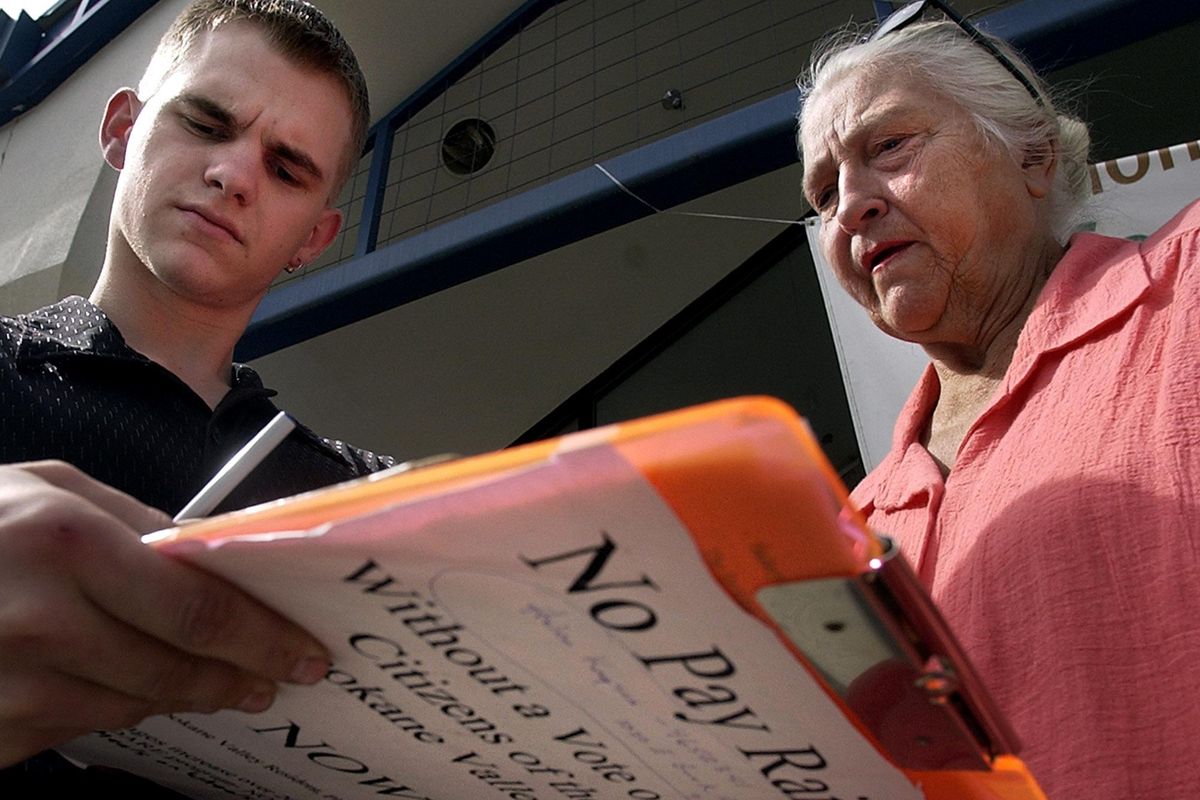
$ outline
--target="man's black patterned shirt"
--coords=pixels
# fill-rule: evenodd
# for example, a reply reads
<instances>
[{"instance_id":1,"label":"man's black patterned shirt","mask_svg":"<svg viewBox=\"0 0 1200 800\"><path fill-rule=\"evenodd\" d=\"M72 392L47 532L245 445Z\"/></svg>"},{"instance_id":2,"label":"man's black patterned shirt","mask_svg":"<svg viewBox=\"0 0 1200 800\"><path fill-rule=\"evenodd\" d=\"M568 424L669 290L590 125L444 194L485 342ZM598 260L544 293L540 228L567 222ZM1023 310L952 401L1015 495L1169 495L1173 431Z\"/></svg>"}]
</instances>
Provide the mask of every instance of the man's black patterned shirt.
<instances>
[{"instance_id":1,"label":"man's black patterned shirt","mask_svg":"<svg viewBox=\"0 0 1200 800\"><path fill-rule=\"evenodd\" d=\"M171 372L130 348L111 320L87 300L75 296L34 312L13 318L0 317L0 464L53 458L69 462L94 477L174 516L231 456L278 412L270 398L277 393L264 387L256 373L245 365L233 365L232 388L214 410ZM232 510L348 480L395 464L393 459L319 437L299 425L216 510ZM131 797L176 798L176 794L117 772L75 769L51 751L0 771L0 797L42 797L83 792Z\"/></svg>"},{"instance_id":2,"label":"man's black patterned shirt","mask_svg":"<svg viewBox=\"0 0 1200 800\"><path fill-rule=\"evenodd\" d=\"M51 458L67 461L94 477L172 515L182 508L232 455L278 412L270 398L277 393L264 387L256 373L247 366L234 364L231 389L214 410L170 371L130 348L116 327L100 309L81 297L72 297L34 312L0 321L0 464ZM337 483L392 465L393 459L319 437L299 425L231 495L218 510L230 510Z\"/></svg>"}]
</instances>

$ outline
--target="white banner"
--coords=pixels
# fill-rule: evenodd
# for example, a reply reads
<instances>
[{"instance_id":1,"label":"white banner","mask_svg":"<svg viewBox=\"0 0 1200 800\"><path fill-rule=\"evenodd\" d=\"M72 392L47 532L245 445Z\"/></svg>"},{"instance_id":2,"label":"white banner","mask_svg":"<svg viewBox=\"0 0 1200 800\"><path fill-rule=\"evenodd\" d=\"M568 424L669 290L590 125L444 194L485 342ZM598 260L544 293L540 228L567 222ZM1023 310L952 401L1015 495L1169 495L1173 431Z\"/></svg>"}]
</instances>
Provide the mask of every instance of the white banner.
<instances>
[{"instance_id":1,"label":"white banner","mask_svg":"<svg viewBox=\"0 0 1200 800\"><path fill-rule=\"evenodd\" d=\"M878 465L890 448L892 429L900 409L928 360L923 350L916 345L886 335L873 324L860 306L842 288L820 250L818 242L820 220L812 217L806 221L807 234L839 360L848 403L864 467L868 472Z\"/></svg>"},{"instance_id":2,"label":"white banner","mask_svg":"<svg viewBox=\"0 0 1200 800\"><path fill-rule=\"evenodd\" d=\"M851 413L865 469L872 470L889 450L894 421L929 359L919 347L891 338L877 329L853 300L842 290L817 245L818 220L808 220L807 233L839 359ZM1091 169L1097 231L1114 236L1144 238L1166 222L1185 205L1200 196L1200 142L1194 141L1096 164Z\"/></svg>"}]
</instances>

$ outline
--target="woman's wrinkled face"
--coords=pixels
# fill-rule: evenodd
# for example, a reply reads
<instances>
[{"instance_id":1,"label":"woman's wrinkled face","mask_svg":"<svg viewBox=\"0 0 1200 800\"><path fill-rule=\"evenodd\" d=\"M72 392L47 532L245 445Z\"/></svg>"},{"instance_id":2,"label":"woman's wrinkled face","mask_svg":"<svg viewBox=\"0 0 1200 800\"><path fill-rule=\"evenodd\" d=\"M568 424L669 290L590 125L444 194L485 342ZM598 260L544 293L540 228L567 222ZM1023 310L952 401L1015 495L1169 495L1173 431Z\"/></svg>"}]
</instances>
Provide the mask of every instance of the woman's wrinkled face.
<instances>
[{"instance_id":1,"label":"woman's wrinkled face","mask_svg":"<svg viewBox=\"0 0 1200 800\"><path fill-rule=\"evenodd\" d=\"M1026 267L1023 255L1040 231L1034 199L1044 194L1041 181L1027 181L1028 175L1002 148L986 140L965 111L901 69L887 74L861 69L820 88L806 103L800 135L804 159L804 193L822 219L820 246L844 287L868 312L876 324L890 335L924 344L969 341L977 336L990 310L1020 288Z\"/></svg>"}]
</instances>

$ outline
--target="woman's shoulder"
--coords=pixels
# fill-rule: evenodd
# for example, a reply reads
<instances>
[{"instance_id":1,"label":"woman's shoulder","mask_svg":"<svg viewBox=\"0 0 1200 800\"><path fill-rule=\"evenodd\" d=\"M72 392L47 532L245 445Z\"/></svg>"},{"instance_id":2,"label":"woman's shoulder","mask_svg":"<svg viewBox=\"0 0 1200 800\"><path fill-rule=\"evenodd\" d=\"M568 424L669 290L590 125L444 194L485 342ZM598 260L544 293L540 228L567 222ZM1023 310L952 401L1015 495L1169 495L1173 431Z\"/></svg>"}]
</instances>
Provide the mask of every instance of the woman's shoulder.
<instances>
[{"instance_id":1,"label":"woman's shoulder","mask_svg":"<svg viewBox=\"0 0 1200 800\"><path fill-rule=\"evenodd\" d=\"M1142 249L1144 251L1170 244L1181 237L1189 237L1194 240L1200 235L1200 197L1188 204L1156 231L1145 239Z\"/></svg>"},{"instance_id":2,"label":"woman's shoulder","mask_svg":"<svg viewBox=\"0 0 1200 800\"><path fill-rule=\"evenodd\" d=\"M1156 231L1139 244L1138 253L1152 284L1165 290L1174 290L1178 301L1180 291L1187 299L1186 306L1193 311L1200 310L1200 297L1195 296L1200 289L1200 198L1190 203Z\"/></svg>"}]
</instances>

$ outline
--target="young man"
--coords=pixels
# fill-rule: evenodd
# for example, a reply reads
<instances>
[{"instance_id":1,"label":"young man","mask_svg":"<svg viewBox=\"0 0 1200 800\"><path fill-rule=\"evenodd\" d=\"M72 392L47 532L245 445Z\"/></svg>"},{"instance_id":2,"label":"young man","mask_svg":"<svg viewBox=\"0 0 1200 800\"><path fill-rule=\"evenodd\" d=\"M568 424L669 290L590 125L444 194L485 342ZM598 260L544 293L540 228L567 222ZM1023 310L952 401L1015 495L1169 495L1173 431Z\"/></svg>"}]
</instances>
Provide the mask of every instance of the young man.
<instances>
[{"instance_id":1,"label":"young man","mask_svg":"<svg viewBox=\"0 0 1200 800\"><path fill-rule=\"evenodd\" d=\"M225 583L141 546L136 534L161 527L276 410L252 369L231 363L234 346L278 271L310 262L333 240L343 220L333 202L362 149L369 117L365 84L351 49L321 13L299 0L196 0L165 35L137 91L122 88L108 101L99 134L104 159L119 172L103 269L89 301L74 297L22 317L0 320L0 462L13 465L0 468L0 766L10 765L89 730L125 727L150 714L235 707L256 712L270 705L277 681L316 683L327 669L327 651L309 635ZM345 480L392 462L300 429L291 435L222 507L235 508Z\"/></svg>"}]
</instances>

